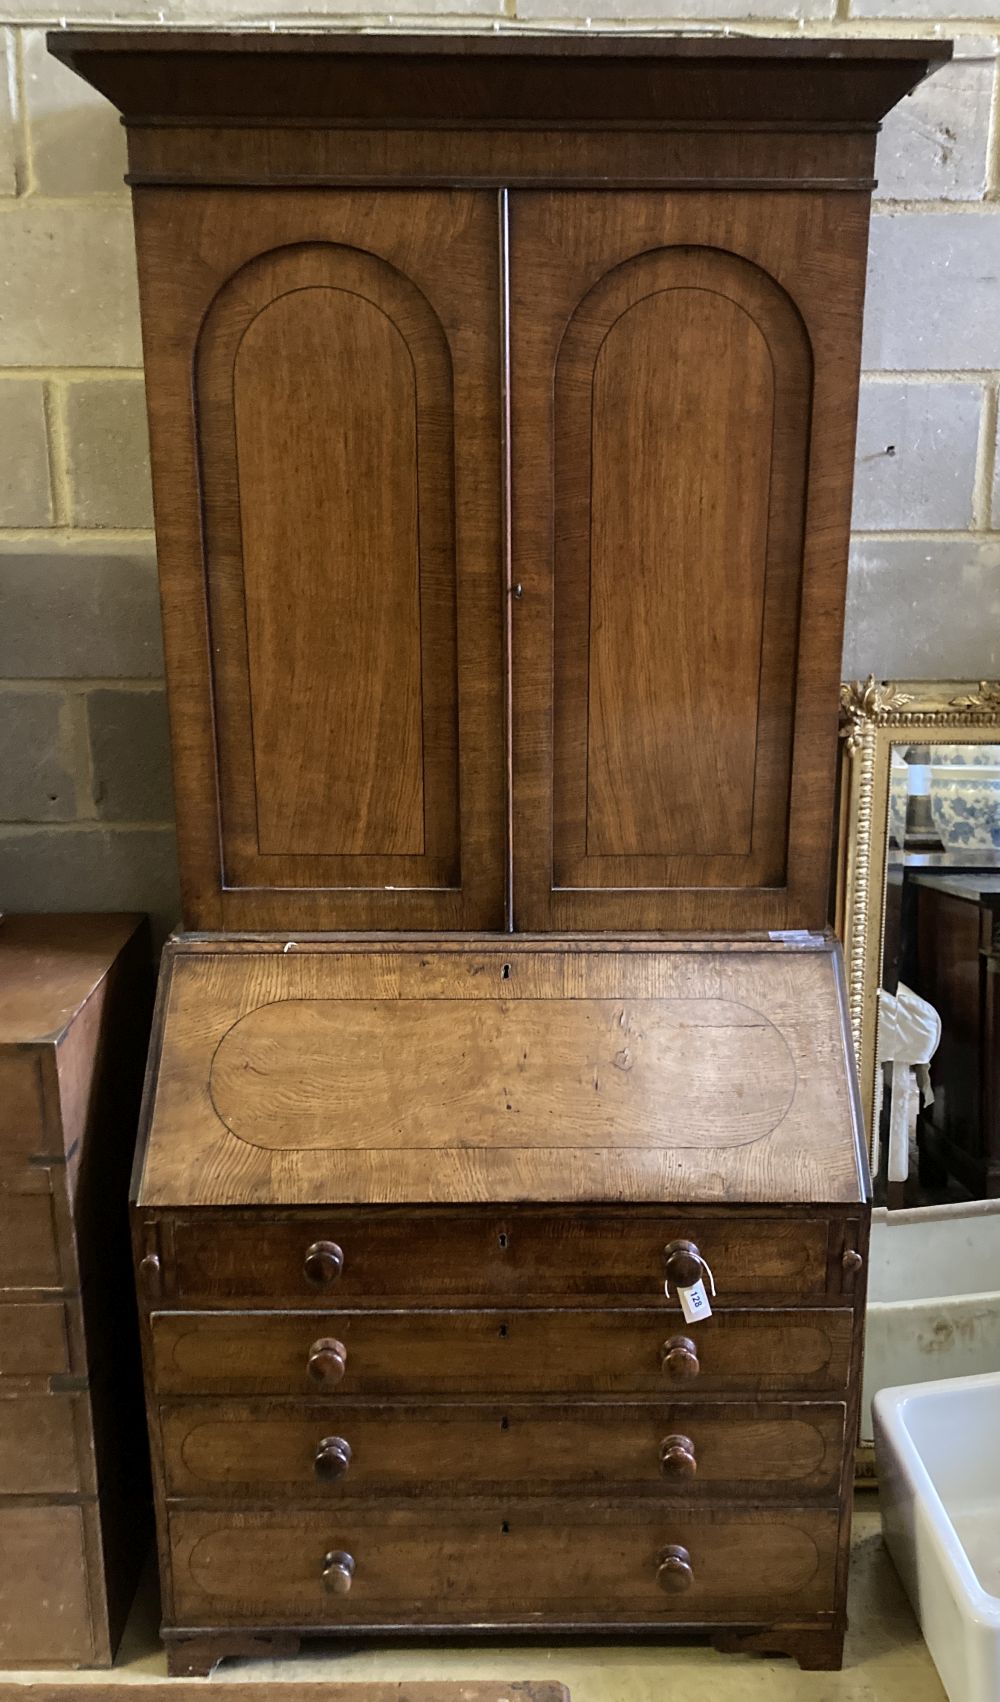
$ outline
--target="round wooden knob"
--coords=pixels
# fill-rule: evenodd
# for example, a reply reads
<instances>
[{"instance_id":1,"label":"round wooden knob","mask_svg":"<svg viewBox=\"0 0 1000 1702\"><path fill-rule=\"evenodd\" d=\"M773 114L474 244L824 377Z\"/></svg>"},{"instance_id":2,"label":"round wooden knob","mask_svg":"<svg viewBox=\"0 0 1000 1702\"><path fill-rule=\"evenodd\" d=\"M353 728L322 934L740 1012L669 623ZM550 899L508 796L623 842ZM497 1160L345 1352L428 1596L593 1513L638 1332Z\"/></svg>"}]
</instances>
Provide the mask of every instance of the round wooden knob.
<instances>
[{"instance_id":1,"label":"round wooden knob","mask_svg":"<svg viewBox=\"0 0 1000 1702\"><path fill-rule=\"evenodd\" d=\"M672 1545L665 1546L657 1558L657 1583L665 1593L678 1594L686 1592L691 1586L694 1580L694 1575L688 1550L681 1545Z\"/></svg>"},{"instance_id":2,"label":"round wooden knob","mask_svg":"<svg viewBox=\"0 0 1000 1702\"><path fill-rule=\"evenodd\" d=\"M694 1443L687 1437L681 1434L672 1434L664 1437L660 1444L659 1456L661 1468L665 1476L673 1479L684 1480L692 1479L696 1475L697 1467Z\"/></svg>"},{"instance_id":3,"label":"round wooden knob","mask_svg":"<svg viewBox=\"0 0 1000 1702\"><path fill-rule=\"evenodd\" d=\"M308 1248L304 1260L304 1274L309 1282L318 1287L329 1286L338 1278L343 1268L344 1256L339 1245L331 1241L316 1241Z\"/></svg>"},{"instance_id":4,"label":"round wooden knob","mask_svg":"<svg viewBox=\"0 0 1000 1702\"><path fill-rule=\"evenodd\" d=\"M311 1380L324 1386L332 1385L340 1382L346 1370L347 1350L343 1343L333 1338L320 1338L311 1345L307 1362L307 1371Z\"/></svg>"},{"instance_id":5,"label":"round wooden knob","mask_svg":"<svg viewBox=\"0 0 1000 1702\"><path fill-rule=\"evenodd\" d=\"M862 1268L864 1260L860 1252L854 1249L848 1249L843 1253L842 1260L843 1269L849 1274L854 1274Z\"/></svg>"},{"instance_id":6,"label":"round wooden knob","mask_svg":"<svg viewBox=\"0 0 1000 1702\"><path fill-rule=\"evenodd\" d=\"M338 1594L345 1594L350 1591L355 1570L355 1562L352 1556L344 1551L330 1551L323 1557L322 1570L323 1583L328 1591Z\"/></svg>"},{"instance_id":7,"label":"round wooden knob","mask_svg":"<svg viewBox=\"0 0 1000 1702\"><path fill-rule=\"evenodd\" d=\"M691 1339L685 1336L676 1336L669 1339L663 1346L661 1364L664 1371L674 1378L680 1380L692 1379L698 1376L700 1367L696 1345Z\"/></svg>"},{"instance_id":8,"label":"round wooden knob","mask_svg":"<svg viewBox=\"0 0 1000 1702\"><path fill-rule=\"evenodd\" d=\"M691 1288L704 1276L704 1264L697 1245L689 1240L681 1239L670 1242L664 1249L665 1273L669 1284L675 1288L680 1287Z\"/></svg>"},{"instance_id":9,"label":"round wooden knob","mask_svg":"<svg viewBox=\"0 0 1000 1702\"><path fill-rule=\"evenodd\" d=\"M324 1481L334 1481L344 1476L350 1465L352 1458L352 1450L348 1442L340 1437L334 1436L322 1439L317 1448L314 1459L314 1470L316 1477Z\"/></svg>"}]
</instances>

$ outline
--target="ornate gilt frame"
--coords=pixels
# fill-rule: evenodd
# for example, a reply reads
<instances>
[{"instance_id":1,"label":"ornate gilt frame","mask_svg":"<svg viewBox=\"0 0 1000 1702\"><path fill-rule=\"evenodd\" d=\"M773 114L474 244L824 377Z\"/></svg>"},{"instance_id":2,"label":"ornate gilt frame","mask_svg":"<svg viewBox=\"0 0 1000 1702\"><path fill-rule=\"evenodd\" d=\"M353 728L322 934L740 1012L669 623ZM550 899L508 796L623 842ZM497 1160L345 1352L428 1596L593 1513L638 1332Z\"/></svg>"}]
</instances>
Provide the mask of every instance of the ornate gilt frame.
<instances>
[{"instance_id":1,"label":"ornate gilt frame","mask_svg":"<svg viewBox=\"0 0 1000 1702\"><path fill-rule=\"evenodd\" d=\"M859 1068L862 1103L871 1150L875 1093L876 999L882 963L891 748L897 743L1000 743L1000 682L877 682L872 678L846 683L841 687L841 727L842 749L835 927L844 945L851 1031Z\"/></svg>"}]
</instances>

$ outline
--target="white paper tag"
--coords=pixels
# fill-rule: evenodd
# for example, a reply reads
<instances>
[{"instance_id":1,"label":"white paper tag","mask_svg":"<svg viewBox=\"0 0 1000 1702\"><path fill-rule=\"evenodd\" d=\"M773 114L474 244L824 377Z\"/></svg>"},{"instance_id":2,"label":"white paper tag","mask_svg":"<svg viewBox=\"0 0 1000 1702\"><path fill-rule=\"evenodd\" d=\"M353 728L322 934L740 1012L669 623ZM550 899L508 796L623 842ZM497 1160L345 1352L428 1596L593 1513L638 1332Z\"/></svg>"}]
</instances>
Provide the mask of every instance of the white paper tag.
<instances>
[{"instance_id":1,"label":"white paper tag","mask_svg":"<svg viewBox=\"0 0 1000 1702\"><path fill-rule=\"evenodd\" d=\"M691 1323L712 1317L712 1310L703 1281L699 1279L692 1287L678 1287L676 1291L685 1321Z\"/></svg>"}]
</instances>

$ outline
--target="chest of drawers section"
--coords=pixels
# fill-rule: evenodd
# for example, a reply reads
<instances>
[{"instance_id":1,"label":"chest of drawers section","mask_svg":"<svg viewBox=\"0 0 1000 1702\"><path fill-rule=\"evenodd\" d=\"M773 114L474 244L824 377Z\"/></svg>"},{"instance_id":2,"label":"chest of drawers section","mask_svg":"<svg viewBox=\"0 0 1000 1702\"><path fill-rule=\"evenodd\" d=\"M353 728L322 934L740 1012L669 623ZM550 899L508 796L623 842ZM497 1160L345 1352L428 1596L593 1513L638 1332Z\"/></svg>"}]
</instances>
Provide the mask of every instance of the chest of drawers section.
<instances>
[{"instance_id":1,"label":"chest of drawers section","mask_svg":"<svg viewBox=\"0 0 1000 1702\"><path fill-rule=\"evenodd\" d=\"M124 916L9 916L0 920L0 1666L109 1666L128 1610L149 1532L141 1511L148 1502L148 1472L141 1426L141 1392L129 1269L127 1186L148 1027L151 984L149 941L139 918Z\"/></svg>"},{"instance_id":2,"label":"chest of drawers section","mask_svg":"<svg viewBox=\"0 0 1000 1702\"><path fill-rule=\"evenodd\" d=\"M856 1417L866 1211L536 1208L135 1214L171 1669L194 1673L257 1639L414 1630L700 1630L767 1641L813 1665L829 1664L843 1635L848 1482ZM670 1276L694 1262L716 1280L713 1316L686 1324Z\"/></svg>"}]
</instances>

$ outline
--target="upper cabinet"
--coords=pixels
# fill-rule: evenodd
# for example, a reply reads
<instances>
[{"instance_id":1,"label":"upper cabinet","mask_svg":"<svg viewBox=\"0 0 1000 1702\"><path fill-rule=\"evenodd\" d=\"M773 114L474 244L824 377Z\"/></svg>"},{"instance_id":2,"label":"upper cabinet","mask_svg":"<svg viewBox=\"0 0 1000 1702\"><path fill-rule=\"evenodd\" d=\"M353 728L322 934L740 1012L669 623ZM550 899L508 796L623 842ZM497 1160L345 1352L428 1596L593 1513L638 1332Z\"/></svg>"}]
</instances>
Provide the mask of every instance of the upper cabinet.
<instances>
[{"instance_id":1,"label":"upper cabinet","mask_svg":"<svg viewBox=\"0 0 1000 1702\"><path fill-rule=\"evenodd\" d=\"M191 928L756 931L822 927L827 915L838 692L863 291L875 131L885 111L949 51L942 43L781 41L619 36L425 38L162 32L57 33L49 45L125 111L134 194L185 919Z\"/></svg>"}]
</instances>

